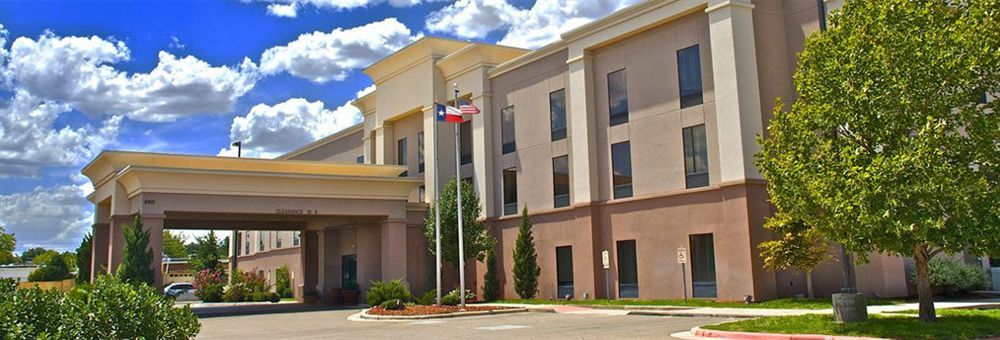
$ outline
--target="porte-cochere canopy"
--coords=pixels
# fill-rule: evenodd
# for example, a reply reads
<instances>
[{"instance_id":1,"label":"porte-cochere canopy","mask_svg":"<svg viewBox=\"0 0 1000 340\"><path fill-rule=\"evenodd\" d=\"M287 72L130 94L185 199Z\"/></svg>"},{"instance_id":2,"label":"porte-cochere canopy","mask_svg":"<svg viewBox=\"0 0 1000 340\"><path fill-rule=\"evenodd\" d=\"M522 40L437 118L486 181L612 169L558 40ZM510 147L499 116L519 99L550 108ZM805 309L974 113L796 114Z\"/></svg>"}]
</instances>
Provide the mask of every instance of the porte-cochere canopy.
<instances>
[{"instance_id":1,"label":"porte-cochere canopy","mask_svg":"<svg viewBox=\"0 0 1000 340\"><path fill-rule=\"evenodd\" d=\"M162 229L166 228L263 230L283 229L303 231L303 262L307 268L303 283L323 288L323 273L310 272L307 267L322 268L326 258L311 247L333 242L334 236L347 235L369 236L380 243L357 252L369 255L358 259L359 265L368 264L373 280L382 277L407 277L406 252L407 234L407 221L418 223L426 208L421 203L410 203L409 199L422 182L419 178L398 177L406 170L403 166L220 157L114 151L104 151L82 169L82 173L92 181L95 191L87 197L95 206L95 217L92 274L102 269L114 271L121 260L123 241L122 227L141 215L145 229L150 231L157 283L161 282ZM338 237L337 244L356 244Z\"/></svg>"}]
</instances>

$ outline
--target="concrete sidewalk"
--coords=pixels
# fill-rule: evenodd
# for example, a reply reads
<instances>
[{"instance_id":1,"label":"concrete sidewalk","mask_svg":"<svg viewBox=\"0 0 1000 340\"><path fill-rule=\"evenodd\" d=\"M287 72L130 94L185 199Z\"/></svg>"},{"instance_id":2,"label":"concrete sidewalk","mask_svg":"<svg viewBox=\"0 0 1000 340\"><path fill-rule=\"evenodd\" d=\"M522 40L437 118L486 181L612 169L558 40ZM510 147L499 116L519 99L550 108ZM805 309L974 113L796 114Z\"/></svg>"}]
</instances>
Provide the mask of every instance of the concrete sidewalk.
<instances>
[{"instance_id":1,"label":"concrete sidewalk","mask_svg":"<svg viewBox=\"0 0 1000 340\"><path fill-rule=\"evenodd\" d=\"M602 313L601 310L606 310L610 314L670 316L713 317L746 318L801 315L810 314L833 314L832 309L779 309L757 308L723 308L715 307L661 306L609 306L597 305L591 306L581 305L539 304L516 304L497 303L484 305L513 306L527 308L531 311L580 314L589 313ZM939 301L934 303L937 309L960 308L996 304L1000 304L1000 299L981 299L979 300L955 301ZM869 314L914 310L918 308L918 303L904 303L906 304L868 306Z\"/></svg>"}]
</instances>

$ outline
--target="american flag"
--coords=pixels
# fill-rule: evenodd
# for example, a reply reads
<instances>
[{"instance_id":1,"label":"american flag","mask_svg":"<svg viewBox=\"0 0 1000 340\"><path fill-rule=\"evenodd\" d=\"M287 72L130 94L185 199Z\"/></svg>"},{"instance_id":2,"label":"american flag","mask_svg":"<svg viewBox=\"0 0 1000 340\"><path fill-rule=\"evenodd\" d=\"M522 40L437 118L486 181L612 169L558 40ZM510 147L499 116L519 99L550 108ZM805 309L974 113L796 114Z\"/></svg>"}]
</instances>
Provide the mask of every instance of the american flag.
<instances>
[{"instance_id":1,"label":"american flag","mask_svg":"<svg viewBox=\"0 0 1000 340\"><path fill-rule=\"evenodd\" d=\"M480 111L477 107L470 103L466 102L462 102L460 106L460 110L462 114L478 114L481 112Z\"/></svg>"}]
</instances>

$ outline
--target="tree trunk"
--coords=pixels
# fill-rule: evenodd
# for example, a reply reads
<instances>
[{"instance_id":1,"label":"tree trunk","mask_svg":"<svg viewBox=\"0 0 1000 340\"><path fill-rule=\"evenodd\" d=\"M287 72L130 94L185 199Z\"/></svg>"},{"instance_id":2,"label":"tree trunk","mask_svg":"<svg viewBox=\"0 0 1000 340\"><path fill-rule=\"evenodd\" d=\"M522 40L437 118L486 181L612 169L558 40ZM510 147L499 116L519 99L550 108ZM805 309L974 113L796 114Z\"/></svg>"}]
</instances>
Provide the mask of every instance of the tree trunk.
<instances>
[{"instance_id":1,"label":"tree trunk","mask_svg":"<svg viewBox=\"0 0 1000 340\"><path fill-rule=\"evenodd\" d=\"M814 291L813 286L812 271L810 270L805 272L807 289L807 295L809 299L815 299Z\"/></svg>"},{"instance_id":2,"label":"tree trunk","mask_svg":"<svg viewBox=\"0 0 1000 340\"><path fill-rule=\"evenodd\" d=\"M931 256L927 245L922 244L915 247L914 253L916 272L918 300L919 302L919 321L932 323L937 321L933 298L933 294L930 283L929 274L929 263Z\"/></svg>"}]
</instances>

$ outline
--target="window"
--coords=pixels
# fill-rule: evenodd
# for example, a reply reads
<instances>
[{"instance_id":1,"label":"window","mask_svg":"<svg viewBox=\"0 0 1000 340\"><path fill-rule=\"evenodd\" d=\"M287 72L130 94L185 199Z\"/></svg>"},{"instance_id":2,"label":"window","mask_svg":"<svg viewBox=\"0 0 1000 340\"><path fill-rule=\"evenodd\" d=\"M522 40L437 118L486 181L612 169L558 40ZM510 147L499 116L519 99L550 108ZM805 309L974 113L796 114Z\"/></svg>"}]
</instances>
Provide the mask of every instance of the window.
<instances>
[{"instance_id":1,"label":"window","mask_svg":"<svg viewBox=\"0 0 1000 340\"><path fill-rule=\"evenodd\" d=\"M549 94L551 125L551 140L554 141L566 138L567 133L565 92L564 88Z\"/></svg>"},{"instance_id":2,"label":"window","mask_svg":"<svg viewBox=\"0 0 1000 340\"><path fill-rule=\"evenodd\" d=\"M691 263L691 272L693 297L698 298L713 298L717 297L713 235L710 234L690 235Z\"/></svg>"},{"instance_id":3,"label":"window","mask_svg":"<svg viewBox=\"0 0 1000 340\"><path fill-rule=\"evenodd\" d=\"M282 248L282 242L281 233L277 231L275 233L275 247L278 248Z\"/></svg>"},{"instance_id":4,"label":"window","mask_svg":"<svg viewBox=\"0 0 1000 340\"><path fill-rule=\"evenodd\" d=\"M249 255L250 249L251 249L250 242L250 237L249 232L243 232L245 242L244 243L244 255Z\"/></svg>"},{"instance_id":5,"label":"window","mask_svg":"<svg viewBox=\"0 0 1000 340\"><path fill-rule=\"evenodd\" d=\"M464 165L472 163L472 133L471 120L461 123L459 128L460 134L460 164Z\"/></svg>"},{"instance_id":6,"label":"window","mask_svg":"<svg viewBox=\"0 0 1000 340\"><path fill-rule=\"evenodd\" d=\"M364 155L360 155L356 157L356 163L361 164L365 163L364 162Z\"/></svg>"},{"instance_id":7,"label":"window","mask_svg":"<svg viewBox=\"0 0 1000 340\"><path fill-rule=\"evenodd\" d=\"M553 158L553 181L554 207L558 208L568 206L570 203L570 193L569 172L568 155Z\"/></svg>"},{"instance_id":8,"label":"window","mask_svg":"<svg viewBox=\"0 0 1000 340\"><path fill-rule=\"evenodd\" d=\"M341 266L342 276L341 288L348 286L357 286L357 262L356 255L342 255L342 262Z\"/></svg>"},{"instance_id":9,"label":"window","mask_svg":"<svg viewBox=\"0 0 1000 340\"><path fill-rule=\"evenodd\" d=\"M556 247L557 281L557 298L571 298L574 296L573 275L573 271L572 246L563 246L561 247Z\"/></svg>"},{"instance_id":10,"label":"window","mask_svg":"<svg viewBox=\"0 0 1000 340\"><path fill-rule=\"evenodd\" d=\"M238 235L240 235L238 231L237 233L236 240L235 246L236 246L235 254L238 255L243 253L243 251L242 249L244 245L243 246L243 242L239 241L243 239Z\"/></svg>"},{"instance_id":11,"label":"window","mask_svg":"<svg viewBox=\"0 0 1000 340\"><path fill-rule=\"evenodd\" d=\"M503 200L504 204L503 211L504 215L517 214L517 177L515 168L511 168L503 170Z\"/></svg>"},{"instance_id":12,"label":"window","mask_svg":"<svg viewBox=\"0 0 1000 340\"><path fill-rule=\"evenodd\" d=\"M258 247L258 251L264 251L264 242L263 238L262 233L261 231L257 231Z\"/></svg>"},{"instance_id":13,"label":"window","mask_svg":"<svg viewBox=\"0 0 1000 340\"><path fill-rule=\"evenodd\" d=\"M700 56L699 45L694 45L677 51L678 78L679 82L680 100L680 105L682 108L703 104Z\"/></svg>"},{"instance_id":14,"label":"window","mask_svg":"<svg viewBox=\"0 0 1000 340\"><path fill-rule=\"evenodd\" d=\"M425 170L425 164L424 145L425 141L424 140L424 132L422 131L417 134L418 152L418 173L423 173Z\"/></svg>"},{"instance_id":15,"label":"window","mask_svg":"<svg viewBox=\"0 0 1000 340\"><path fill-rule=\"evenodd\" d=\"M626 71L624 69L607 74L608 82L609 105L610 121L610 125L613 126L628 122L628 112L629 114L628 104L626 78Z\"/></svg>"},{"instance_id":16,"label":"window","mask_svg":"<svg viewBox=\"0 0 1000 340\"><path fill-rule=\"evenodd\" d=\"M407 141L405 137L397 141L397 165L407 165ZM405 177L408 175L406 170L399 177Z\"/></svg>"},{"instance_id":17,"label":"window","mask_svg":"<svg viewBox=\"0 0 1000 340\"><path fill-rule=\"evenodd\" d=\"M293 246L299 246L300 242L300 233L299 231L295 231L294 233L293 231Z\"/></svg>"},{"instance_id":18,"label":"window","mask_svg":"<svg viewBox=\"0 0 1000 340\"><path fill-rule=\"evenodd\" d=\"M636 257L636 240L616 241L617 248L618 272L619 298L638 298L637 262Z\"/></svg>"},{"instance_id":19,"label":"window","mask_svg":"<svg viewBox=\"0 0 1000 340\"><path fill-rule=\"evenodd\" d=\"M613 175L613 198L629 198L633 195L632 188L632 174L630 154L630 142L622 142L611 145Z\"/></svg>"},{"instance_id":20,"label":"window","mask_svg":"<svg viewBox=\"0 0 1000 340\"><path fill-rule=\"evenodd\" d=\"M418 200L421 202L425 202L426 190L425 185L420 185L418 188Z\"/></svg>"},{"instance_id":21,"label":"window","mask_svg":"<svg viewBox=\"0 0 1000 340\"><path fill-rule=\"evenodd\" d=\"M693 188L707 186L709 182L707 159L707 145L705 129L705 124L683 128L683 139L685 170L686 188Z\"/></svg>"},{"instance_id":22,"label":"window","mask_svg":"<svg viewBox=\"0 0 1000 340\"><path fill-rule=\"evenodd\" d=\"M516 147L514 126L515 128L514 113L514 108L512 105L501 110L501 122L502 144L502 153L505 154L515 151Z\"/></svg>"}]
</instances>

